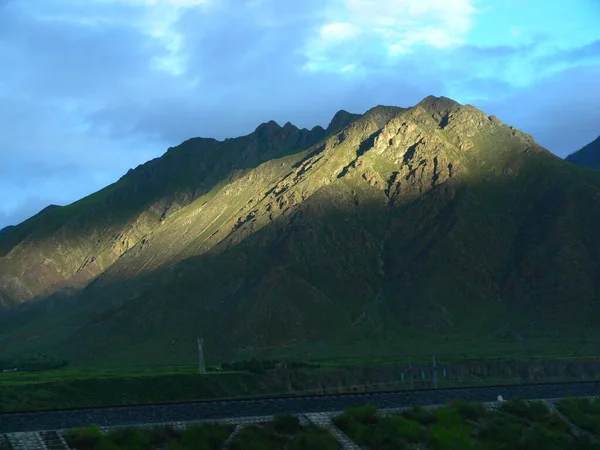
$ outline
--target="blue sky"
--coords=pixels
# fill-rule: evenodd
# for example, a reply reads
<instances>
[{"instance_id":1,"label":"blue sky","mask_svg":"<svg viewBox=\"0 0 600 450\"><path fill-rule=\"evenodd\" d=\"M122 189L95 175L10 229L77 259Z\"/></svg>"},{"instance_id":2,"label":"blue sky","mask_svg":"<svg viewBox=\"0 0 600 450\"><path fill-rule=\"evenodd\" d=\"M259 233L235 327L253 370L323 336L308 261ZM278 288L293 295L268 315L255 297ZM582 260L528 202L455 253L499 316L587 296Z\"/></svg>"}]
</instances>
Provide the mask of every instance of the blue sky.
<instances>
[{"instance_id":1,"label":"blue sky","mask_svg":"<svg viewBox=\"0 0 600 450\"><path fill-rule=\"evenodd\" d=\"M538 142L562 157L600 136L600 0L257 0L0 0L0 227L19 222L51 203L65 205L118 179L125 171L165 152L166 148L193 136L232 137L251 132L259 123L273 119L282 124L289 121L300 127L325 126L338 109L361 113L377 104L411 106L429 94L449 96L462 103L470 103L533 135Z\"/></svg>"}]
</instances>

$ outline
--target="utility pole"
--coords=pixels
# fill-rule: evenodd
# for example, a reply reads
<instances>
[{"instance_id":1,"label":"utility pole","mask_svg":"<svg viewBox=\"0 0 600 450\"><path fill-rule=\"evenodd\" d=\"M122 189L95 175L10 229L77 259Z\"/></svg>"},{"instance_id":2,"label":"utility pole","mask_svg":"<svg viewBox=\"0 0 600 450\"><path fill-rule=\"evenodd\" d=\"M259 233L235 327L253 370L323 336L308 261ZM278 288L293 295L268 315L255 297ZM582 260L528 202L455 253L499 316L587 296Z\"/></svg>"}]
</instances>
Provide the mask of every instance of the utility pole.
<instances>
[{"instance_id":1,"label":"utility pole","mask_svg":"<svg viewBox=\"0 0 600 450\"><path fill-rule=\"evenodd\" d=\"M199 338L197 340L198 345L199 357L199 373L205 373L205 366L203 348L203 339Z\"/></svg>"},{"instance_id":2,"label":"utility pole","mask_svg":"<svg viewBox=\"0 0 600 450\"><path fill-rule=\"evenodd\" d=\"M410 389L413 390L414 388L414 379L412 365L412 358L409 357L409 366L410 384Z\"/></svg>"}]
</instances>

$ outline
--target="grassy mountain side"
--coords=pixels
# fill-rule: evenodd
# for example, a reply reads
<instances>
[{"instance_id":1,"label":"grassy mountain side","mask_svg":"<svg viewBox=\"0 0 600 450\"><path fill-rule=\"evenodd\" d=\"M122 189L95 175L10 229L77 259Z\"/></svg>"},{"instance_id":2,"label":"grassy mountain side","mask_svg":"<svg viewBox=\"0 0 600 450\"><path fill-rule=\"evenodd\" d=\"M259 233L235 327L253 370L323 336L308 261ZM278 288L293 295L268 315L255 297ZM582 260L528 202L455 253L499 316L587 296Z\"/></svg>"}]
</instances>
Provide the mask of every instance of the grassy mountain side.
<instances>
[{"instance_id":1,"label":"grassy mountain side","mask_svg":"<svg viewBox=\"0 0 600 450\"><path fill-rule=\"evenodd\" d=\"M327 133L318 126L311 130L301 130L288 123L282 128L273 121L261 125L250 135L221 142L213 139L193 138L170 150L165 155L131 170L116 183L69 206L45 210L0 237L0 305L12 304L43 296L65 287L81 287L106 269L174 212L213 189L216 184L230 180L265 161L310 147Z\"/></svg>"}]
</instances>

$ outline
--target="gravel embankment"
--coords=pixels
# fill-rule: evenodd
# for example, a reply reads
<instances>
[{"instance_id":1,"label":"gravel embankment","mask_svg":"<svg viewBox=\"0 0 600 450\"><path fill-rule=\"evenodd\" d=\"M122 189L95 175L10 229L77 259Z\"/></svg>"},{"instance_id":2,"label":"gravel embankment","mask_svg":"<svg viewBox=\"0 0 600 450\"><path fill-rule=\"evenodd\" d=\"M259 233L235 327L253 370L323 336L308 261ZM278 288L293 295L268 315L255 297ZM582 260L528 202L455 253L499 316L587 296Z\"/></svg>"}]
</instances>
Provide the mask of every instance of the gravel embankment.
<instances>
[{"instance_id":1,"label":"gravel embankment","mask_svg":"<svg viewBox=\"0 0 600 450\"><path fill-rule=\"evenodd\" d=\"M70 410L62 410L0 414L0 433L62 429L90 425L109 426L225 418L267 415L273 415L281 412L300 413L338 411L350 406L357 406L371 404L381 408L399 408L415 404L426 405L444 404L455 399L463 399L469 401L494 402L500 394L506 400L514 398L535 399L594 396L600 395L600 381L587 382L464 388L452 389L401 391L385 393L333 395L308 397L259 399L152 405Z\"/></svg>"}]
</instances>

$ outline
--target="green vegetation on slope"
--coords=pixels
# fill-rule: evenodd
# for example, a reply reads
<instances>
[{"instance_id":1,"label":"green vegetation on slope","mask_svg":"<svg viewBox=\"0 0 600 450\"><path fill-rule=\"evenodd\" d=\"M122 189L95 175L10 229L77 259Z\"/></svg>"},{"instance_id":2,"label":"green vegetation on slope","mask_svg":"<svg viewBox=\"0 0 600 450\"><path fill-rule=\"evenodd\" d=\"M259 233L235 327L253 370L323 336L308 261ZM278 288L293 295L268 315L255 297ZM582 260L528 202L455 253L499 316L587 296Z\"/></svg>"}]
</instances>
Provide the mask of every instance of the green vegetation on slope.
<instances>
[{"instance_id":1,"label":"green vegetation on slope","mask_svg":"<svg viewBox=\"0 0 600 450\"><path fill-rule=\"evenodd\" d=\"M599 449L600 445L588 434L577 435L572 432L568 424L541 401L526 402L521 400L511 400L500 405L497 409L487 410L483 405L456 401L439 408L427 409L417 406L396 415L380 416L375 408L370 406L349 409L342 415L334 419L334 423L363 448L371 450L407 450L415 444L419 444L435 450L506 450L523 449L532 450Z\"/></svg>"},{"instance_id":2,"label":"green vegetation on slope","mask_svg":"<svg viewBox=\"0 0 600 450\"><path fill-rule=\"evenodd\" d=\"M316 358L366 357L369 351L388 358L400 355L443 355L454 358L468 351L474 356L499 354L541 356L557 351L572 356L579 349L590 356L598 341L596 296L600 289L600 174L564 162L537 145L532 138L475 109L444 98L429 97L413 108L376 107L358 118L350 117L344 126L308 148L310 132L268 122L250 136L222 142L192 141L122 178L132 195L115 197L124 210L145 211L128 230L129 242L109 227L90 234L84 223L74 219L69 224L79 229L77 249L62 252L72 269L84 259L96 269L81 268L82 291L66 300L58 294L1 316L0 357L14 357L45 350L56 359L82 366L190 364L196 357L195 339L203 336L207 358L215 363L279 353L305 360ZM55 237L42 244L20 245L0 261L0 279L8 266L28 276L10 276L11 293L30 288L27 267L52 267L54 257L25 258L26 249L57 248ZM117 224L104 208L91 209L89 224L96 213ZM95 253L96 241L119 243ZM187 191L178 183L201 179L201 183ZM200 159L193 149L202 142L207 148ZM177 197L175 208L160 202ZM152 200L163 206L147 209ZM170 197L173 189L187 194Z\"/></svg>"},{"instance_id":3,"label":"green vegetation on slope","mask_svg":"<svg viewBox=\"0 0 600 450\"><path fill-rule=\"evenodd\" d=\"M132 427L117 428L107 433L103 434L98 427L93 427L74 429L69 431L66 436L66 441L70 446L79 450L145 450L149 449L178 450L221 450L226 440L233 430L233 426L217 424L205 424L201 425L191 425L182 430L167 426L157 426L147 429Z\"/></svg>"}]
</instances>

